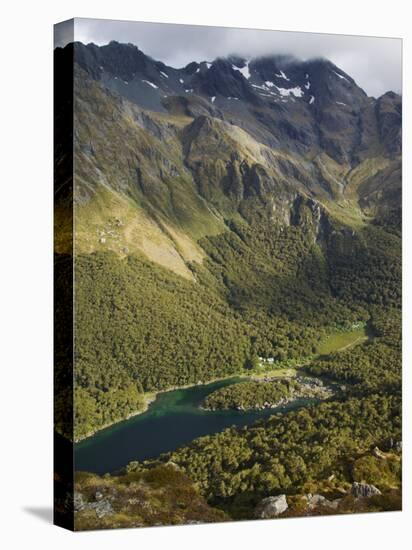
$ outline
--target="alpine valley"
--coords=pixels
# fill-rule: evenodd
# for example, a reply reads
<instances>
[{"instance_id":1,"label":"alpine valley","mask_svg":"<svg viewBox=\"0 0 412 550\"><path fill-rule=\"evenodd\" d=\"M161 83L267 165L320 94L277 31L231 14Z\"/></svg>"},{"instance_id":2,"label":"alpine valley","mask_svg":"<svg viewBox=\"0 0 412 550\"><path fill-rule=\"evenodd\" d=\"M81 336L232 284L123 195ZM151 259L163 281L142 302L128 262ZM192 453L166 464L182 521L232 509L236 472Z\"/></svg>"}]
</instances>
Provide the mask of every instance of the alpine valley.
<instances>
[{"instance_id":1,"label":"alpine valley","mask_svg":"<svg viewBox=\"0 0 412 550\"><path fill-rule=\"evenodd\" d=\"M87 529L390 510L401 509L401 96L390 90L379 98L369 97L349 75L326 59L301 60L277 55L256 58L224 57L175 69L151 58L134 45L114 42L101 46L76 42L55 50L56 88L60 98L57 119L64 129L74 115L73 136L64 135L56 124L56 284L59 292L72 295L66 279L74 264L74 428L66 406L72 359L66 352L71 329L56 333L56 431L64 438L75 441L80 456L103 433L109 450L112 435L123 426L143 426L135 435L141 454L104 473L98 464L105 451L96 452L96 469L76 472L74 505L76 529ZM166 417L173 396L191 401L191 422L232 415L221 430L193 431L194 439L165 445L157 456L145 453L144 421L157 409ZM64 177L74 160L74 178Z\"/></svg>"}]
</instances>

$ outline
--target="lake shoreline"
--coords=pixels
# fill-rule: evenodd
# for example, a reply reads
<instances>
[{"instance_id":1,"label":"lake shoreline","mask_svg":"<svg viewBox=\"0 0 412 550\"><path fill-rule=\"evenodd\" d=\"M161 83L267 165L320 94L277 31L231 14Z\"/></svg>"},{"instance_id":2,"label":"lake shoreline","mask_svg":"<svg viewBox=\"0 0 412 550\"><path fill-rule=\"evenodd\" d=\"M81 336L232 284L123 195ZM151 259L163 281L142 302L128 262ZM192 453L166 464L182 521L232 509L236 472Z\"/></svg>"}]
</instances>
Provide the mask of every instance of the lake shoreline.
<instances>
[{"instance_id":1,"label":"lake shoreline","mask_svg":"<svg viewBox=\"0 0 412 550\"><path fill-rule=\"evenodd\" d=\"M188 389L200 386L205 386L217 382L231 379L232 378L241 378L248 379L251 375L235 373L224 377L215 378L204 382L189 384L181 386L173 386L163 390L159 390L155 392L148 392L144 394L144 404L143 408L129 414L128 416L121 420L116 420L98 428L90 432L87 435L74 439L74 443L79 443L88 439L100 432L115 425L120 424L147 412L151 404L155 402L158 396L162 394L174 391Z\"/></svg>"},{"instance_id":2,"label":"lake shoreline","mask_svg":"<svg viewBox=\"0 0 412 550\"><path fill-rule=\"evenodd\" d=\"M303 357L299 360L296 360L296 364L291 365L286 362L283 366L274 366L273 370L269 370L260 372L252 371L245 371L211 379L207 381L199 381L198 383L188 384L181 386L172 386L166 389L153 392L148 392L143 394L144 403L142 408L131 413L121 420L115 420L87 433L86 435L73 439L74 444L80 443L92 437L98 433L104 430L127 421L135 417L143 414L147 412L151 404L155 402L158 396L165 393L174 391L187 389L202 385L206 385L221 381L228 380L232 378L238 378L247 380L252 379L258 380L264 377L296 377L296 369L304 368L308 363L308 357ZM351 331L340 331L335 333L335 336L352 334L360 331L364 331L362 336L357 335L355 340L335 349L335 352L344 351L349 348L363 343L372 337L366 333L365 326L363 326ZM326 354L318 353L316 357L323 357L330 354ZM333 333L325 337L325 341L334 336ZM316 355L310 359L314 360Z\"/></svg>"},{"instance_id":3,"label":"lake shoreline","mask_svg":"<svg viewBox=\"0 0 412 550\"><path fill-rule=\"evenodd\" d=\"M118 471L131 462L143 462L174 451L200 437L222 432L228 428L249 426L276 413L286 413L291 410L316 404L315 399L301 399L277 409L257 411L203 411L199 406L207 394L221 387L239 382L231 380L227 382L217 382L211 385L195 386L187 389L162 393L147 413L103 431L75 446L75 470L103 474Z\"/></svg>"}]
</instances>

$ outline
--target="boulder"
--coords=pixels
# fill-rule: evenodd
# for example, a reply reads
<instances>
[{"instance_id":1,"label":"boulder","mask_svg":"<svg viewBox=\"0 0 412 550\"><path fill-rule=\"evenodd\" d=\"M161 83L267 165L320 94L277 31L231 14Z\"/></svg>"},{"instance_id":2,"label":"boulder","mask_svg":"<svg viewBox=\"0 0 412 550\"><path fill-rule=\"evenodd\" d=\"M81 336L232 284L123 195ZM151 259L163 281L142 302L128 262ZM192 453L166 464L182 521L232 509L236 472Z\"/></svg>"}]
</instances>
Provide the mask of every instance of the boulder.
<instances>
[{"instance_id":1,"label":"boulder","mask_svg":"<svg viewBox=\"0 0 412 550\"><path fill-rule=\"evenodd\" d=\"M374 447L374 448L372 451L373 456L374 456L379 459L384 460L386 460L386 456L385 455L378 447Z\"/></svg>"},{"instance_id":2,"label":"boulder","mask_svg":"<svg viewBox=\"0 0 412 550\"><path fill-rule=\"evenodd\" d=\"M361 483L354 482L351 489L351 494L356 498L368 498L372 496L382 494L380 490L373 485L369 484Z\"/></svg>"},{"instance_id":3,"label":"boulder","mask_svg":"<svg viewBox=\"0 0 412 550\"><path fill-rule=\"evenodd\" d=\"M288 508L286 497L283 493L282 495L268 497L264 499L260 502L256 508L255 513L256 517L262 519L267 519L274 518L286 511Z\"/></svg>"},{"instance_id":4,"label":"boulder","mask_svg":"<svg viewBox=\"0 0 412 550\"><path fill-rule=\"evenodd\" d=\"M74 511L77 512L84 510L94 510L98 518L101 518L105 516L115 514L112 505L108 498L104 498L103 494L98 491L95 494L96 502L87 502L81 493L75 491L73 501L74 507Z\"/></svg>"},{"instance_id":5,"label":"boulder","mask_svg":"<svg viewBox=\"0 0 412 550\"><path fill-rule=\"evenodd\" d=\"M385 450L389 451L393 450L396 452L402 452L402 441L396 440L392 437L390 437L385 446Z\"/></svg>"},{"instance_id":6,"label":"boulder","mask_svg":"<svg viewBox=\"0 0 412 550\"><path fill-rule=\"evenodd\" d=\"M75 491L73 497L73 505L74 511L81 511L85 506L85 502L83 496L80 492Z\"/></svg>"},{"instance_id":7,"label":"boulder","mask_svg":"<svg viewBox=\"0 0 412 550\"><path fill-rule=\"evenodd\" d=\"M338 498L334 500L329 500L325 497L321 495L317 494L313 494L309 493L304 496L307 502L307 510L311 511L315 510L320 507L324 507L337 510L342 499Z\"/></svg>"},{"instance_id":8,"label":"boulder","mask_svg":"<svg viewBox=\"0 0 412 550\"><path fill-rule=\"evenodd\" d=\"M314 494L314 495L309 494L307 497L308 508L309 510L313 510L321 506L330 506L331 502L323 496L318 494Z\"/></svg>"},{"instance_id":9,"label":"boulder","mask_svg":"<svg viewBox=\"0 0 412 550\"><path fill-rule=\"evenodd\" d=\"M340 504L342 500L341 498L338 498L331 501L330 500L328 506L332 509L337 510L339 508L339 504Z\"/></svg>"},{"instance_id":10,"label":"boulder","mask_svg":"<svg viewBox=\"0 0 412 550\"><path fill-rule=\"evenodd\" d=\"M102 499L94 503L89 504L87 507L91 509L94 509L98 518L101 518L108 515L113 515L114 511L112 506L110 502L106 499Z\"/></svg>"}]
</instances>

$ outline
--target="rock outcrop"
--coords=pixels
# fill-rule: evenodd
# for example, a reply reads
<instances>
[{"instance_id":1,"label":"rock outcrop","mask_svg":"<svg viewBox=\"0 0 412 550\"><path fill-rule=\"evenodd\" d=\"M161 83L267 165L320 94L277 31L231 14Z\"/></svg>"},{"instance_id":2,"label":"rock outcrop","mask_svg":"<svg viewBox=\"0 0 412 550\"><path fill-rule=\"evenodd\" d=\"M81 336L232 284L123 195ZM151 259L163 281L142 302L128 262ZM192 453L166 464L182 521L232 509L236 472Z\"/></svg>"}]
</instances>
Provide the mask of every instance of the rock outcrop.
<instances>
[{"instance_id":1,"label":"rock outcrop","mask_svg":"<svg viewBox=\"0 0 412 550\"><path fill-rule=\"evenodd\" d=\"M86 510L95 510L96 515L98 518L102 518L106 516L114 514L114 510L111 502L109 498L105 498L101 492L97 491L95 494L95 501L89 502L86 500L82 493L76 491L74 494L73 505L74 503L74 511L78 512Z\"/></svg>"},{"instance_id":2,"label":"rock outcrop","mask_svg":"<svg viewBox=\"0 0 412 550\"><path fill-rule=\"evenodd\" d=\"M340 498L331 501L322 495L318 494L312 494L308 493L305 497L307 501L307 510L312 511L324 507L332 509L337 509L341 500Z\"/></svg>"},{"instance_id":3,"label":"rock outcrop","mask_svg":"<svg viewBox=\"0 0 412 550\"><path fill-rule=\"evenodd\" d=\"M262 500L256 508L255 513L256 517L260 519L267 519L274 518L285 512L288 508L286 497L283 493L282 495L268 497Z\"/></svg>"},{"instance_id":4,"label":"rock outcrop","mask_svg":"<svg viewBox=\"0 0 412 550\"><path fill-rule=\"evenodd\" d=\"M382 494L380 490L376 487L374 485L363 483L354 482L351 489L351 494L356 498L369 498L369 497Z\"/></svg>"}]
</instances>

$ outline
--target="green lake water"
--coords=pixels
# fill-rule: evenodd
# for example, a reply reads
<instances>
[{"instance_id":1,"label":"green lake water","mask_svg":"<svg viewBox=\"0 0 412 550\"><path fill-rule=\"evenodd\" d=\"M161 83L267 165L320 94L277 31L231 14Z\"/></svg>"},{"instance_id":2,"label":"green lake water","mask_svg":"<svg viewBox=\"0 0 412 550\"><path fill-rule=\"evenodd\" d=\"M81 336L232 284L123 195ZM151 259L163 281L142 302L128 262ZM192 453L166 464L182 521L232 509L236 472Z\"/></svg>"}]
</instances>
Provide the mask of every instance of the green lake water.
<instances>
[{"instance_id":1,"label":"green lake water","mask_svg":"<svg viewBox=\"0 0 412 550\"><path fill-rule=\"evenodd\" d=\"M230 426L243 426L277 413L294 409L307 405L316 400L301 399L280 408L251 411L205 411L198 407L206 395L219 388L241 381L238 377L208 384L163 393L159 394L146 412L99 432L93 436L75 445L75 469L85 471L100 473L111 472L124 466L132 460L143 460L156 457L162 453L174 450L198 437L218 432Z\"/></svg>"},{"instance_id":2,"label":"green lake water","mask_svg":"<svg viewBox=\"0 0 412 550\"><path fill-rule=\"evenodd\" d=\"M219 388L244 381L244 378L231 378L211 383L160 393L146 412L142 414L103 430L75 445L75 469L99 473L111 472L125 466L129 462L135 460L141 461L159 456L159 454L174 450L198 437L219 432L231 426L244 426L279 412L284 412L317 402L313 399L299 399L287 405L273 409L242 411L231 410L217 411L208 411L198 408L205 396ZM323 355L344 350L354 345L358 345L373 337L368 328L360 327L346 332L337 332L331 335L319 345L318 354Z\"/></svg>"}]
</instances>

